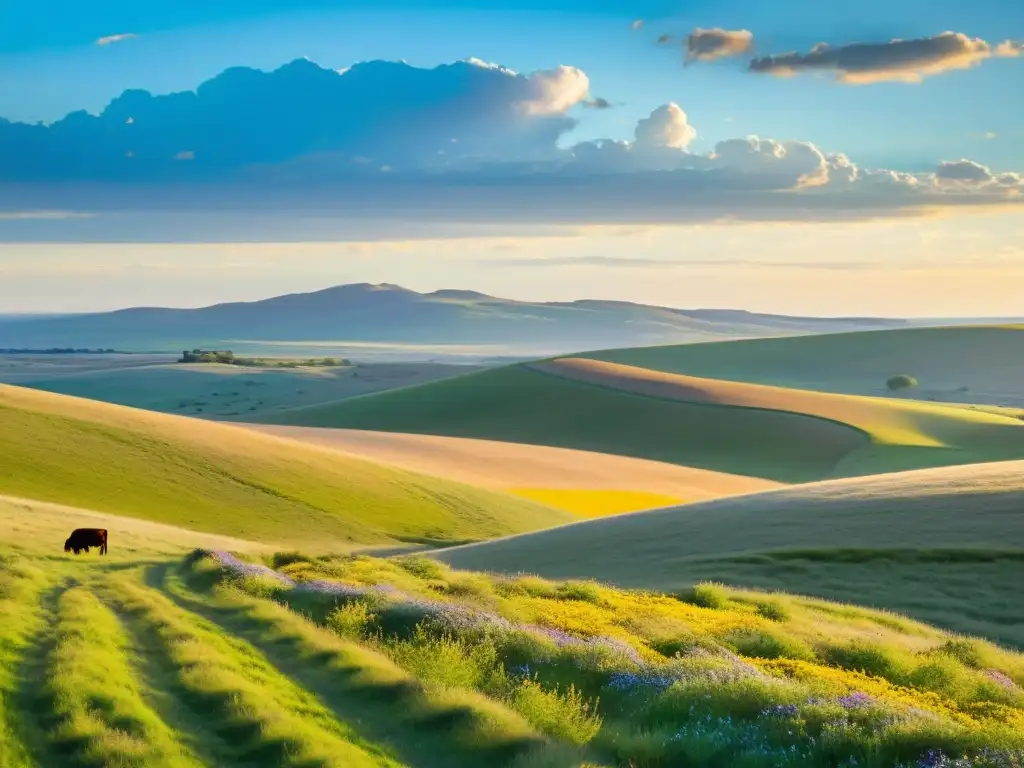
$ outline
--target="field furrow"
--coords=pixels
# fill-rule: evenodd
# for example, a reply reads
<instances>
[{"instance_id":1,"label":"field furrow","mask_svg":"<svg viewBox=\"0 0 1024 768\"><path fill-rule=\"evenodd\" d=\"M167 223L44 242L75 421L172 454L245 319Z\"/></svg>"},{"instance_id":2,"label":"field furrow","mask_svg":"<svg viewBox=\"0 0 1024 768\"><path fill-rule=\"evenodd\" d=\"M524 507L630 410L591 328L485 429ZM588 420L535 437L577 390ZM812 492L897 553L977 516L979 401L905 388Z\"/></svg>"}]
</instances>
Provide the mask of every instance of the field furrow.
<instances>
[{"instance_id":1,"label":"field furrow","mask_svg":"<svg viewBox=\"0 0 1024 768\"><path fill-rule=\"evenodd\" d=\"M254 598L235 591L210 597L190 591L176 576L168 578L166 569L151 569L152 584L160 586L180 606L201 614L227 632L253 645L288 676L315 693L324 704L368 738L385 742L410 765L429 767L500 765L520 754L550 747L518 714L477 692L424 686L382 654L346 640L274 602Z\"/></svg>"},{"instance_id":2,"label":"field furrow","mask_svg":"<svg viewBox=\"0 0 1024 768\"><path fill-rule=\"evenodd\" d=\"M213 731L221 744L231 745L230 761L281 766L311 766L356 768L360 766L398 766L402 764L377 745L360 738L347 724L337 719L314 695L292 682L246 642L225 636L217 627L178 606L156 591L136 585L126 576L112 577L102 595L124 616L137 636L151 637L153 651L161 657L155 664L166 665L176 673L175 686L189 710L206 718L206 729Z\"/></svg>"},{"instance_id":3,"label":"field furrow","mask_svg":"<svg viewBox=\"0 0 1024 768\"><path fill-rule=\"evenodd\" d=\"M45 625L39 601L45 583L39 571L0 557L0 613L3 617L0 627L0 768L21 768L35 765L26 733L26 726L18 703L23 687L21 682L28 663L38 648Z\"/></svg>"},{"instance_id":4,"label":"field furrow","mask_svg":"<svg viewBox=\"0 0 1024 768\"><path fill-rule=\"evenodd\" d=\"M149 768L197 768L201 765L177 739L173 731L145 702L133 670L127 637L118 619L85 586L70 586L56 597L53 643L47 661L46 679L38 698L40 723L45 727L48 751L63 766L111 766Z\"/></svg>"}]
</instances>

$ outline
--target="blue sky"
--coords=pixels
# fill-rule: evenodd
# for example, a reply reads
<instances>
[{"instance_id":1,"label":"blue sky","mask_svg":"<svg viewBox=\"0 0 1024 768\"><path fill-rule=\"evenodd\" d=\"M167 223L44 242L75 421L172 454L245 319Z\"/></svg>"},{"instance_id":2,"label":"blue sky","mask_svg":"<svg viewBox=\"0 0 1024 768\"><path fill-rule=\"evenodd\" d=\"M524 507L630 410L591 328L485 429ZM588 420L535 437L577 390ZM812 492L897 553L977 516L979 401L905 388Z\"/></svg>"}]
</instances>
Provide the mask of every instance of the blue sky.
<instances>
[{"instance_id":1,"label":"blue sky","mask_svg":"<svg viewBox=\"0 0 1024 768\"><path fill-rule=\"evenodd\" d=\"M319 0L234 2L73 2L9 3L0 8L0 115L15 120L54 120L75 109L99 110L124 88L139 87L158 93L189 89L231 65L271 69L301 55L333 68L368 59L404 60L427 67L473 56L524 72L566 63L584 69L597 93L621 107L588 115L571 138L628 138L637 119L668 100L681 104L698 130L697 149L723 138L748 134L809 140L828 150L844 152L861 165L917 170L933 167L938 160L965 156L996 167L1024 167L1024 61L1007 60L931 78L920 85L890 84L841 88L819 78L773 79L751 76L734 60L683 69L678 48L654 46L657 34L683 35L696 25L751 29L761 53L808 50L814 43L921 37L952 30L989 40L1024 36L1024 3L1014 0L968 3L961 0L867 0L824 3L807 0L783 0L771 4L717 0L614 2L531 1L512 4L481 0L342 2ZM97 37L133 32L140 37L100 48ZM628 27L635 18L645 18L645 27L635 33Z\"/></svg>"},{"instance_id":2,"label":"blue sky","mask_svg":"<svg viewBox=\"0 0 1024 768\"><path fill-rule=\"evenodd\" d=\"M526 299L595 297L798 313L953 315L1018 314L1024 257L1024 4L1021 0L777 0L771 4L737 0L527 0L523 2L376 0L176 0L72 2L0 3L0 118L41 127L0 123L0 311L105 309L136 302L181 305L264 296L349 281L392 282L426 290L448 287L487 290ZM752 32L754 49L684 66L681 40L697 27ZM893 54L897 37L936 50L947 43L970 46L973 67L906 68ZM859 43L869 43L869 84L849 85L813 68L833 50L852 79ZM131 95L100 115L127 88L159 95L198 90L180 99ZM440 67L472 57L512 69L516 75L477 64ZM922 82L888 82L895 71L925 73ZM375 60L409 63L405 68L357 66ZM83 108L94 116L51 123ZM221 72L248 66L268 74ZM753 72L752 56L772 74ZM304 56L312 63L278 69ZM611 108L587 108L596 97Z\"/></svg>"}]
</instances>

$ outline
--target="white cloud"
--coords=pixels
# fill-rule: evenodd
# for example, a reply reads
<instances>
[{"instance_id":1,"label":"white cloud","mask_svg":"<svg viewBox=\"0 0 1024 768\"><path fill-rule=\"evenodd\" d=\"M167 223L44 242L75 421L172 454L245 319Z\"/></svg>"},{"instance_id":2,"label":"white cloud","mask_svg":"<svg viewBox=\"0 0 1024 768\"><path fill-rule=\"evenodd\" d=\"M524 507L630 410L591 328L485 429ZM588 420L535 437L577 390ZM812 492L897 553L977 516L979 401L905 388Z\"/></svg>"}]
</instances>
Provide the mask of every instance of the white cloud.
<instances>
[{"instance_id":1,"label":"white cloud","mask_svg":"<svg viewBox=\"0 0 1024 768\"><path fill-rule=\"evenodd\" d=\"M637 148L665 148L682 149L689 145L696 136L696 131L689 123L686 113L675 103L668 103L657 108L646 118L640 119L635 129L635 137Z\"/></svg>"},{"instance_id":2,"label":"white cloud","mask_svg":"<svg viewBox=\"0 0 1024 768\"><path fill-rule=\"evenodd\" d=\"M104 46L137 38L137 35L133 33L122 33L98 38L95 43L100 46Z\"/></svg>"}]
</instances>

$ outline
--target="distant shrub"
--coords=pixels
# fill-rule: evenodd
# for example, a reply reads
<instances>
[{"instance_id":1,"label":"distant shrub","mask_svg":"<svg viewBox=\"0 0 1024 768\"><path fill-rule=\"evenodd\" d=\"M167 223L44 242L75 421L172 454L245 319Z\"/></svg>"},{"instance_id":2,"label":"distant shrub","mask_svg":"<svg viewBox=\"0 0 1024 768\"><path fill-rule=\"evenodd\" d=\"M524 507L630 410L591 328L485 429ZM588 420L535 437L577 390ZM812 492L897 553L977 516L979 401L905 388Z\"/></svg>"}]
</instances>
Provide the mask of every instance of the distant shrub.
<instances>
[{"instance_id":1,"label":"distant shrub","mask_svg":"<svg viewBox=\"0 0 1024 768\"><path fill-rule=\"evenodd\" d=\"M536 576L521 576L514 579L500 578L495 581L494 588L497 593L504 596L523 595L544 598L553 598L556 593L556 586L549 581Z\"/></svg>"},{"instance_id":2,"label":"distant shrub","mask_svg":"<svg viewBox=\"0 0 1024 768\"><path fill-rule=\"evenodd\" d=\"M453 597L475 597L479 598L493 595L493 590L490 582L485 576L461 575L443 583L443 590Z\"/></svg>"},{"instance_id":3,"label":"distant shrub","mask_svg":"<svg viewBox=\"0 0 1024 768\"><path fill-rule=\"evenodd\" d=\"M327 616L326 625L334 631L343 636L352 639L360 639L368 635L375 619L375 615L367 604L361 601L355 601L342 606Z\"/></svg>"},{"instance_id":4,"label":"distant shrub","mask_svg":"<svg viewBox=\"0 0 1024 768\"><path fill-rule=\"evenodd\" d=\"M728 596L725 590L719 585L707 582L703 582L695 585L689 590L680 594L680 599L701 607L713 609L720 609L725 608L728 602Z\"/></svg>"},{"instance_id":5,"label":"distant shrub","mask_svg":"<svg viewBox=\"0 0 1024 768\"><path fill-rule=\"evenodd\" d=\"M279 569L297 563L314 563L316 559L311 556L295 551L288 551L286 552L277 552L270 556L270 566L275 569Z\"/></svg>"},{"instance_id":6,"label":"distant shrub","mask_svg":"<svg viewBox=\"0 0 1024 768\"><path fill-rule=\"evenodd\" d=\"M896 391L904 389L917 387L919 383L917 379L912 376L905 374L900 374L891 377L886 381L887 388L891 391Z\"/></svg>"},{"instance_id":7,"label":"distant shrub","mask_svg":"<svg viewBox=\"0 0 1024 768\"><path fill-rule=\"evenodd\" d=\"M581 745L590 741L602 727L602 717L596 713L598 701L591 702L571 684L566 691L546 690L534 680L527 679L522 682L513 695L511 702L512 707L539 730L550 736Z\"/></svg>"},{"instance_id":8,"label":"distant shrub","mask_svg":"<svg viewBox=\"0 0 1024 768\"><path fill-rule=\"evenodd\" d=\"M396 561L401 568L421 579L430 580L444 580L448 573L448 568L443 564L435 560L422 556L405 556Z\"/></svg>"},{"instance_id":9,"label":"distant shrub","mask_svg":"<svg viewBox=\"0 0 1024 768\"><path fill-rule=\"evenodd\" d=\"M558 585L555 591L555 596L560 599L565 600L573 600L598 604L602 601L600 586L594 583L585 581L568 581Z\"/></svg>"},{"instance_id":10,"label":"distant shrub","mask_svg":"<svg viewBox=\"0 0 1024 768\"><path fill-rule=\"evenodd\" d=\"M809 661L814 659L814 652L807 644L795 638L775 634L763 629L745 628L732 631L724 638L725 642L741 655L753 658L775 659L780 658L792 659Z\"/></svg>"},{"instance_id":11,"label":"distant shrub","mask_svg":"<svg viewBox=\"0 0 1024 768\"><path fill-rule=\"evenodd\" d=\"M757 604L757 613L761 616L772 621L783 622L789 620L790 616L789 609L781 603L776 601L765 601Z\"/></svg>"},{"instance_id":12,"label":"distant shrub","mask_svg":"<svg viewBox=\"0 0 1024 768\"><path fill-rule=\"evenodd\" d=\"M838 645L827 648L824 654L827 661L839 667L880 677L896 682L905 680L907 672L907 665L894 649L862 641L855 641L844 645Z\"/></svg>"}]
</instances>

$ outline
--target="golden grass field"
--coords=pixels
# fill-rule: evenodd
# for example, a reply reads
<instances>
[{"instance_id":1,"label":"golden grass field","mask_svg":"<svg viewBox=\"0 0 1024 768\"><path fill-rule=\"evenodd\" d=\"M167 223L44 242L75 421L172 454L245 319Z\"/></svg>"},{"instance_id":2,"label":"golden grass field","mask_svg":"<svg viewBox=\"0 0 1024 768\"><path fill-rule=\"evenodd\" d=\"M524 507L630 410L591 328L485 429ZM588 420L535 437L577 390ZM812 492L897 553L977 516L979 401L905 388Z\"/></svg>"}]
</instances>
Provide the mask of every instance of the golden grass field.
<instances>
[{"instance_id":1,"label":"golden grass field","mask_svg":"<svg viewBox=\"0 0 1024 768\"><path fill-rule=\"evenodd\" d=\"M245 424L256 431L335 449L367 459L476 486L504 491L588 517L703 500L769 489L781 485L771 481L608 454L488 440L356 430Z\"/></svg>"}]
</instances>

